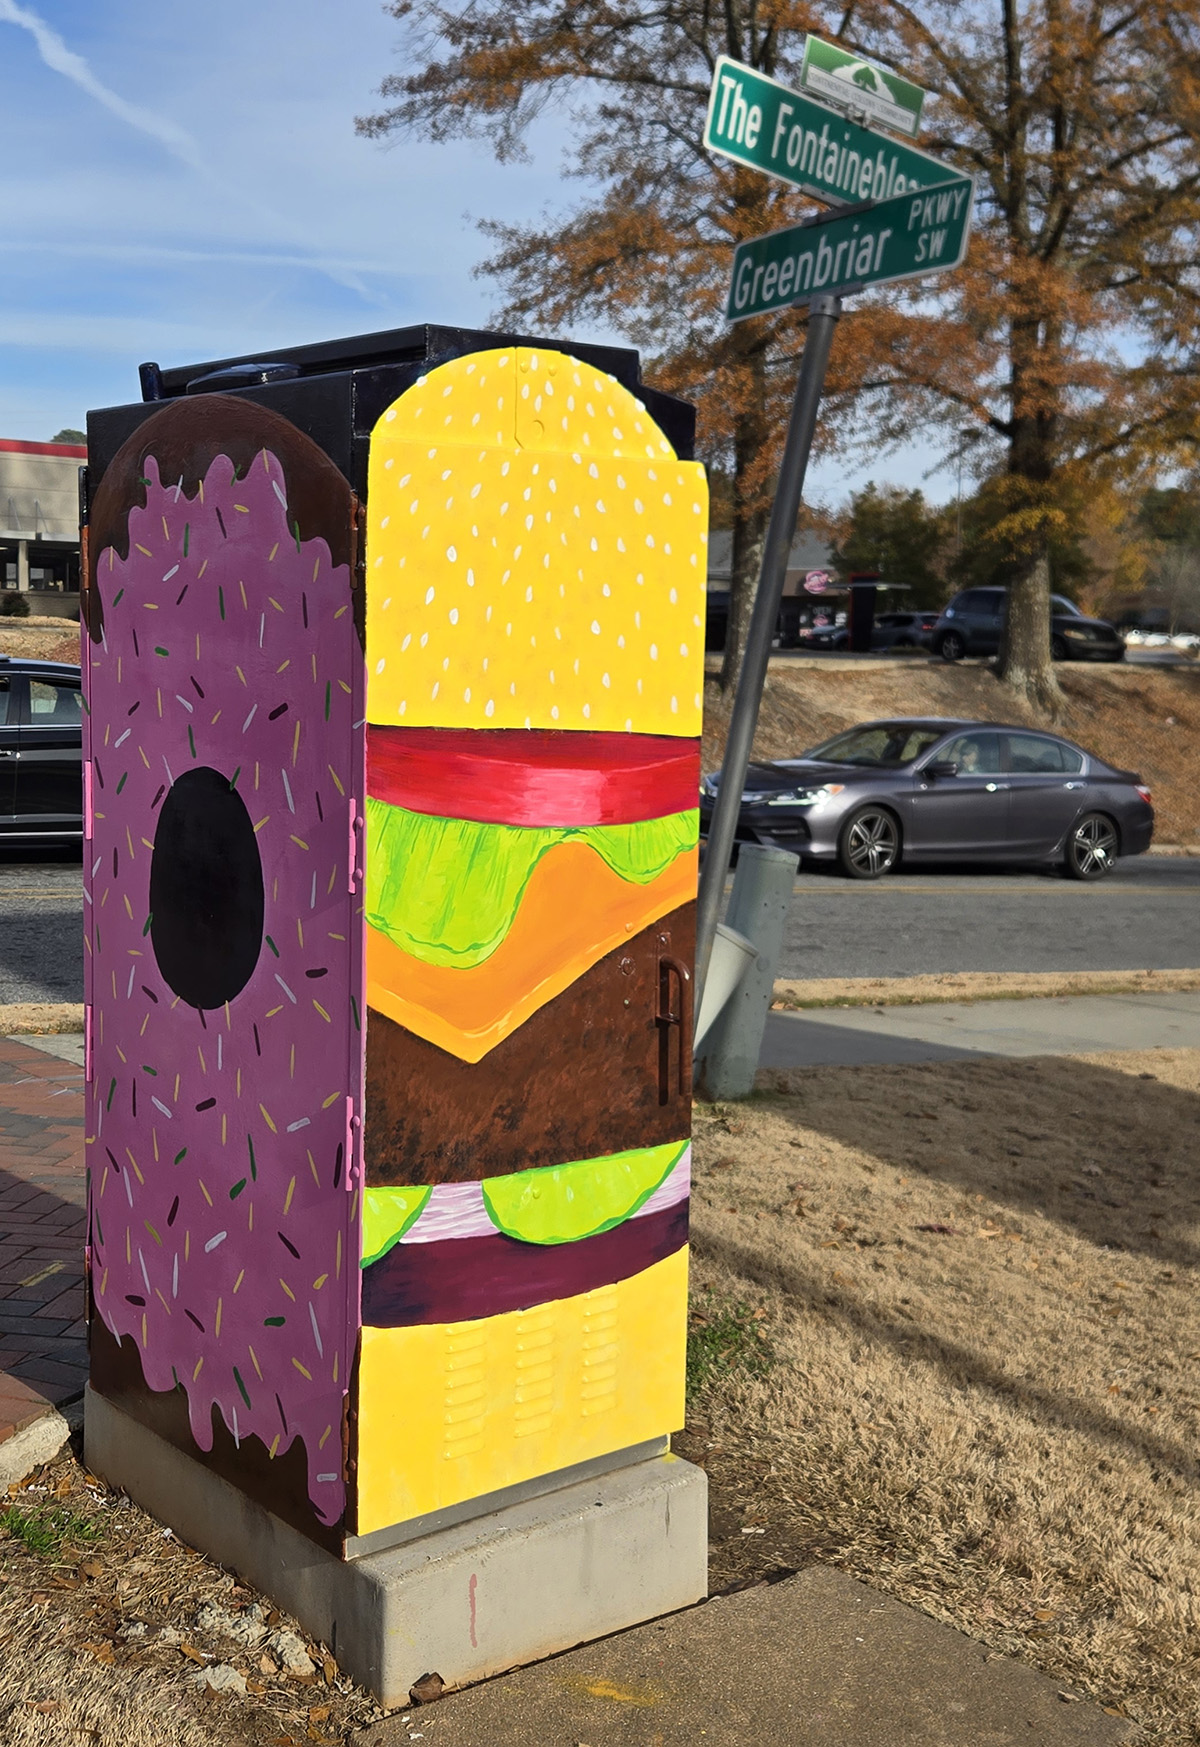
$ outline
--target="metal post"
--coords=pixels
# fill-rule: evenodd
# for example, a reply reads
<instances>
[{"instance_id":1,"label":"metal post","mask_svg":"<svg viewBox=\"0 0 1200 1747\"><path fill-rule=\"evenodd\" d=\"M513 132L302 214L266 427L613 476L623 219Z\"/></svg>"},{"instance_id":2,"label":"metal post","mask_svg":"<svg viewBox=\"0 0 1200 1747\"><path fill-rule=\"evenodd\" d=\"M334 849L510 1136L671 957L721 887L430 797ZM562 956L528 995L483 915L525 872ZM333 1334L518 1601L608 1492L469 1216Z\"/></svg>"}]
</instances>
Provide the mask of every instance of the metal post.
<instances>
[{"instance_id":1,"label":"metal post","mask_svg":"<svg viewBox=\"0 0 1200 1747\"><path fill-rule=\"evenodd\" d=\"M710 825L698 901L695 1012L699 1012L728 869L786 573L835 328L842 310L839 296L818 295L811 300L806 338L763 555L759 580L729 727L719 790Z\"/></svg>"},{"instance_id":2,"label":"metal post","mask_svg":"<svg viewBox=\"0 0 1200 1747\"><path fill-rule=\"evenodd\" d=\"M725 923L755 944L759 957L747 966L732 997L713 1024L702 1045L704 1063L702 1077L706 1096L715 1100L743 1099L752 1093L776 979L779 970L798 861L797 855L776 847L744 845L740 855Z\"/></svg>"}]
</instances>

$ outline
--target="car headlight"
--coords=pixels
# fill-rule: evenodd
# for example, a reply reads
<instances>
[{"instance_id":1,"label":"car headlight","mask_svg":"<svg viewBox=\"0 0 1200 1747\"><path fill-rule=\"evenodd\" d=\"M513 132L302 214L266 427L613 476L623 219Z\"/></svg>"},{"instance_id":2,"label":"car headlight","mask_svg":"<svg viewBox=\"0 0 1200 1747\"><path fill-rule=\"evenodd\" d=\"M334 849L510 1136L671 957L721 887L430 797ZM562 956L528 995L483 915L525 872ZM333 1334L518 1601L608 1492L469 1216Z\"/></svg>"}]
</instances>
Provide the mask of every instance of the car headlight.
<instances>
[{"instance_id":1,"label":"car headlight","mask_svg":"<svg viewBox=\"0 0 1200 1747\"><path fill-rule=\"evenodd\" d=\"M718 792L718 786L713 776L705 774L701 776L700 785L700 792L702 796L711 799L715 799Z\"/></svg>"},{"instance_id":2,"label":"car headlight","mask_svg":"<svg viewBox=\"0 0 1200 1747\"><path fill-rule=\"evenodd\" d=\"M827 784L816 788L808 788L782 792L772 797L767 804L771 806L800 806L813 807L821 805L843 791L845 784Z\"/></svg>"},{"instance_id":3,"label":"car headlight","mask_svg":"<svg viewBox=\"0 0 1200 1747\"><path fill-rule=\"evenodd\" d=\"M1063 634L1068 637L1079 639L1086 639L1091 633L1083 628L1064 627Z\"/></svg>"}]
</instances>

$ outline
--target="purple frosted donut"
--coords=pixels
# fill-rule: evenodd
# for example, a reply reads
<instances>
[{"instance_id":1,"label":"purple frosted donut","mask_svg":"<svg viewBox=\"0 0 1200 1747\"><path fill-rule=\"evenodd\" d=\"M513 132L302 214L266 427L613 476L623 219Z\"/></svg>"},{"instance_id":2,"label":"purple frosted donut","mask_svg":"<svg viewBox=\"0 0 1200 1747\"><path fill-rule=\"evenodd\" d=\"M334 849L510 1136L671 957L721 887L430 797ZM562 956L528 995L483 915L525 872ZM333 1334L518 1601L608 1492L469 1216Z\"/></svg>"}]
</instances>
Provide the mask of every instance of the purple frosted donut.
<instances>
[{"instance_id":1,"label":"purple frosted donut","mask_svg":"<svg viewBox=\"0 0 1200 1747\"><path fill-rule=\"evenodd\" d=\"M136 496L123 529L107 504L109 544L94 553L87 676L90 840L85 846L90 1046L91 1276L96 1309L113 1336L135 1344L145 1382L155 1392L183 1386L195 1445L212 1448L214 1405L237 1443L254 1436L275 1456L302 1439L312 1508L325 1525L344 1513L343 1422L358 1321L358 1194L353 1134L360 1106L362 981L352 858L354 808L362 805L362 652L353 619L350 564L333 564L329 539L305 536L289 501L286 464L263 446L238 473L228 455L203 449L190 483L157 458L178 449L180 422L213 414L194 401L143 425ZM354 502L343 480L347 528ZM316 448L293 429L289 444Z\"/></svg>"}]
</instances>

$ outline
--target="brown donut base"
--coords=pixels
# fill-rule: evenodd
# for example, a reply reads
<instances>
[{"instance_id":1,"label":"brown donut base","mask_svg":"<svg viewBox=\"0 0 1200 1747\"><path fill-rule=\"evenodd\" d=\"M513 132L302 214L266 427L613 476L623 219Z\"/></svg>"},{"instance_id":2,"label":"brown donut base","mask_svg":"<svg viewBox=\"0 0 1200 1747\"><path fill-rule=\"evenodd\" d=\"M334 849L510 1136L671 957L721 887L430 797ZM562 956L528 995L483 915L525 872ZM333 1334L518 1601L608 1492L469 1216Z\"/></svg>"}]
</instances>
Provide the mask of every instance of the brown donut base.
<instances>
[{"instance_id":1,"label":"brown donut base","mask_svg":"<svg viewBox=\"0 0 1200 1747\"><path fill-rule=\"evenodd\" d=\"M165 1392L152 1390L145 1381L136 1342L130 1337L119 1343L93 1309L89 1327L90 1388L173 1447L195 1460L320 1546L341 1557L346 1529L345 1521L325 1526L315 1514L308 1494L309 1465L304 1442L298 1435L272 1459L261 1439L249 1434L236 1445L215 1404L212 1410L213 1443L209 1452L199 1449L189 1424L187 1399L182 1386Z\"/></svg>"}]
</instances>

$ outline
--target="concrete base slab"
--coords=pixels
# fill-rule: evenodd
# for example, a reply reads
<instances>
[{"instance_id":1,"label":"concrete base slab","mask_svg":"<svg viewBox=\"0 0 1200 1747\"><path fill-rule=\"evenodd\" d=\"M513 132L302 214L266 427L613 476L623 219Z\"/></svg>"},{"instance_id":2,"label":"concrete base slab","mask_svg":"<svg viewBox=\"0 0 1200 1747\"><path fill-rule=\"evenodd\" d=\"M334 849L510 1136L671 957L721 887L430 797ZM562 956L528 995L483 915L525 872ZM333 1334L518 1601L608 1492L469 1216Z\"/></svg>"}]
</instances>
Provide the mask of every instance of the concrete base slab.
<instances>
[{"instance_id":1,"label":"concrete base slab","mask_svg":"<svg viewBox=\"0 0 1200 1747\"><path fill-rule=\"evenodd\" d=\"M361 1731L352 1747L403 1747L419 1733L427 1747L702 1747L1052 1747L1117 1747L1134 1725L1025 1664L1004 1656L829 1567L813 1566L793 1578L719 1599L495 1681Z\"/></svg>"},{"instance_id":2,"label":"concrete base slab","mask_svg":"<svg viewBox=\"0 0 1200 1747\"><path fill-rule=\"evenodd\" d=\"M344 1669L388 1707L406 1701L410 1686L425 1672L437 1671L449 1687L463 1685L688 1606L707 1593L707 1480L702 1471L672 1454L625 1467L381 1552L340 1561L90 1390L86 1396L85 1458L89 1467L176 1531L180 1538L239 1574L296 1617L310 1634L327 1645Z\"/></svg>"}]
</instances>

